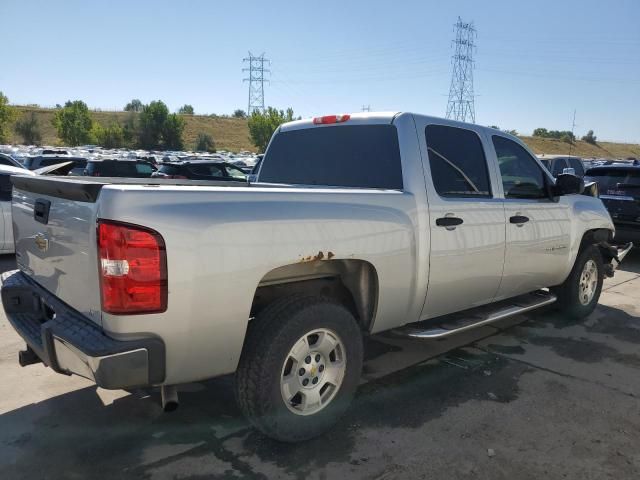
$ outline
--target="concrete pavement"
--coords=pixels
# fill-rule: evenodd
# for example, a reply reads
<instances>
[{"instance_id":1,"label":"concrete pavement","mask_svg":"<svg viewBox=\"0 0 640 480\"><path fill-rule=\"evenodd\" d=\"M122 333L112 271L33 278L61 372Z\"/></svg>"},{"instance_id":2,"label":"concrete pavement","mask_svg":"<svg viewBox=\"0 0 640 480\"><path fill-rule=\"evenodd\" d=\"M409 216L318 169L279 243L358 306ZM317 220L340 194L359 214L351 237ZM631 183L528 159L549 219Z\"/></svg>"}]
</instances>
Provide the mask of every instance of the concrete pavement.
<instances>
[{"instance_id":1,"label":"concrete pavement","mask_svg":"<svg viewBox=\"0 0 640 480\"><path fill-rule=\"evenodd\" d=\"M16 356L23 343L0 314L0 479L117 478L297 478L304 479L359 478L509 479L572 478L579 479L640 478L640 264L640 251L629 255L614 279L607 280L599 308L582 322L570 322L547 309L444 341L416 341L378 335L368 341L363 380L355 402L343 421L325 436L299 445L278 444L249 428L234 403L231 377L181 387L181 408L171 414L162 413L156 392L105 391L80 378L58 375L40 365L19 368ZM0 270L11 268L12 257L0 258Z\"/></svg>"}]
</instances>

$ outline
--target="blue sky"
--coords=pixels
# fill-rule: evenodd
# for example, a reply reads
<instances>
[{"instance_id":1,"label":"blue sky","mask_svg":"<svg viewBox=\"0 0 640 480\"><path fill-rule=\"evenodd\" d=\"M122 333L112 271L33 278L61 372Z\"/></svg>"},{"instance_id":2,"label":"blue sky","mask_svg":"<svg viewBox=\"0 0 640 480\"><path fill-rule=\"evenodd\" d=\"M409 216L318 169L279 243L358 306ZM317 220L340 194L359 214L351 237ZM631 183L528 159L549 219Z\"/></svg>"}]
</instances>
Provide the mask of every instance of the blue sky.
<instances>
[{"instance_id":1,"label":"blue sky","mask_svg":"<svg viewBox=\"0 0 640 480\"><path fill-rule=\"evenodd\" d=\"M15 104L53 105L71 99L84 99L92 108L120 108L133 97L146 102L161 98L173 111L186 102L194 106L196 113L230 113L236 108L247 109L247 84L242 82L242 60L250 49L255 55L264 52L271 61L271 83L266 86L265 103L281 108L291 107L304 117L320 114L359 111L364 103L374 110L402 110L444 116L450 82L453 26L458 16L475 23L478 32L475 70L476 122L530 133L534 128L571 129L573 110L577 109L576 132L580 136L592 128L600 139L640 142L640 0L526 1L346 1L202 1L122 0L64 1L0 0L3 40L0 44L0 88Z\"/></svg>"}]
</instances>

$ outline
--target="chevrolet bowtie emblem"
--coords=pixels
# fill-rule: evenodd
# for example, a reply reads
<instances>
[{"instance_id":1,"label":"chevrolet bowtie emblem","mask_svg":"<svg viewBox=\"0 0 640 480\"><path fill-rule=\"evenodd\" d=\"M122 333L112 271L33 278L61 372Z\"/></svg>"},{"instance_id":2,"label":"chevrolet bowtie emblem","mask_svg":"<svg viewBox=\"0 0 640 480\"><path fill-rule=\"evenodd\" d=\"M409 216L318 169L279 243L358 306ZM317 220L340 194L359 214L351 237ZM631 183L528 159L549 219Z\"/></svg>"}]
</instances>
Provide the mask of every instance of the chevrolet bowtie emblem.
<instances>
[{"instance_id":1,"label":"chevrolet bowtie emblem","mask_svg":"<svg viewBox=\"0 0 640 480\"><path fill-rule=\"evenodd\" d=\"M40 232L35 235L34 240L36 245L40 251L45 252L48 250L49 244L49 240L47 237L46 233L45 233Z\"/></svg>"}]
</instances>

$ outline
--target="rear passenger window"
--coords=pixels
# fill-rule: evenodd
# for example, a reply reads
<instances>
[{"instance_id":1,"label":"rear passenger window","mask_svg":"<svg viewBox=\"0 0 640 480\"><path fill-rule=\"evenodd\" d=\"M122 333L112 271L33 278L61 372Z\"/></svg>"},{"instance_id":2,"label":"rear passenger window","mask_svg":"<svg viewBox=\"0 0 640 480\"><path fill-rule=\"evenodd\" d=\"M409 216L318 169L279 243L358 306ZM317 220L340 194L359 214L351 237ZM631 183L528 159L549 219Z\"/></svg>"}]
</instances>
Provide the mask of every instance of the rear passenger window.
<instances>
[{"instance_id":1,"label":"rear passenger window","mask_svg":"<svg viewBox=\"0 0 640 480\"><path fill-rule=\"evenodd\" d=\"M475 132L461 128L438 125L428 125L425 131L431 176L437 193L443 197L491 197L491 192L487 164L480 138Z\"/></svg>"},{"instance_id":2,"label":"rear passenger window","mask_svg":"<svg viewBox=\"0 0 640 480\"><path fill-rule=\"evenodd\" d=\"M560 158L558 159L553 160L553 167L551 172L554 177L556 177L561 174L562 174L565 168L567 168L566 166L565 159Z\"/></svg>"},{"instance_id":3,"label":"rear passenger window","mask_svg":"<svg viewBox=\"0 0 640 480\"><path fill-rule=\"evenodd\" d=\"M575 158L571 158L569 159L568 159L570 166L570 167L574 169L577 176L584 176L585 172L582 162L579 159Z\"/></svg>"},{"instance_id":4,"label":"rear passenger window","mask_svg":"<svg viewBox=\"0 0 640 480\"><path fill-rule=\"evenodd\" d=\"M202 176L219 177L223 177L225 176L221 166L213 165L191 165L188 169L192 174Z\"/></svg>"},{"instance_id":5,"label":"rear passenger window","mask_svg":"<svg viewBox=\"0 0 640 480\"><path fill-rule=\"evenodd\" d=\"M144 163L136 163L136 172L139 174L146 175L150 175L152 174L154 170L152 166L148 164Z\"/></svg>"},{"instance_id":6,"label":"rear passenger window","mask_svg":"<svg viewBox=\"0 0 640 480\"><path fill-rule=\"evenodd\" d=\"M403 189L401 164L397 131L395 125L348 125L315 127L282 132L274 136L265 155L259 175L259 182L344 187L398 189Z\"/></svg>"}]
</instances>

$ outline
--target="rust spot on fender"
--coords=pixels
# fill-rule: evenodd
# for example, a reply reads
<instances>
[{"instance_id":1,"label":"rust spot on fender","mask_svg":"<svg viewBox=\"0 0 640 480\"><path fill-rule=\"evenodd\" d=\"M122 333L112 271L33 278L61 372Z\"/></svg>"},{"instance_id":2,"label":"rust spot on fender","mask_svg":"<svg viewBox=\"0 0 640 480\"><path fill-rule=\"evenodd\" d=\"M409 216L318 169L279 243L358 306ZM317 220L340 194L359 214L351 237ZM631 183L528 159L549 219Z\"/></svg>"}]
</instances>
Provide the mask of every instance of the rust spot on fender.
<instances>
[{"instance_id":1,"label":"rust spot on fender","mask_svg":"<svg viewBox=\"0 0 640 480\"><path fill-rule=\"evenodd\" d=\"M303 257L299 260L299 263L318 261L325 259L325 255L323 251L319 251L316 255L307 256ZM327 260L333 257L335 255L331 252L328 252L327 256Z\"/></svg>"}]
</instances>

